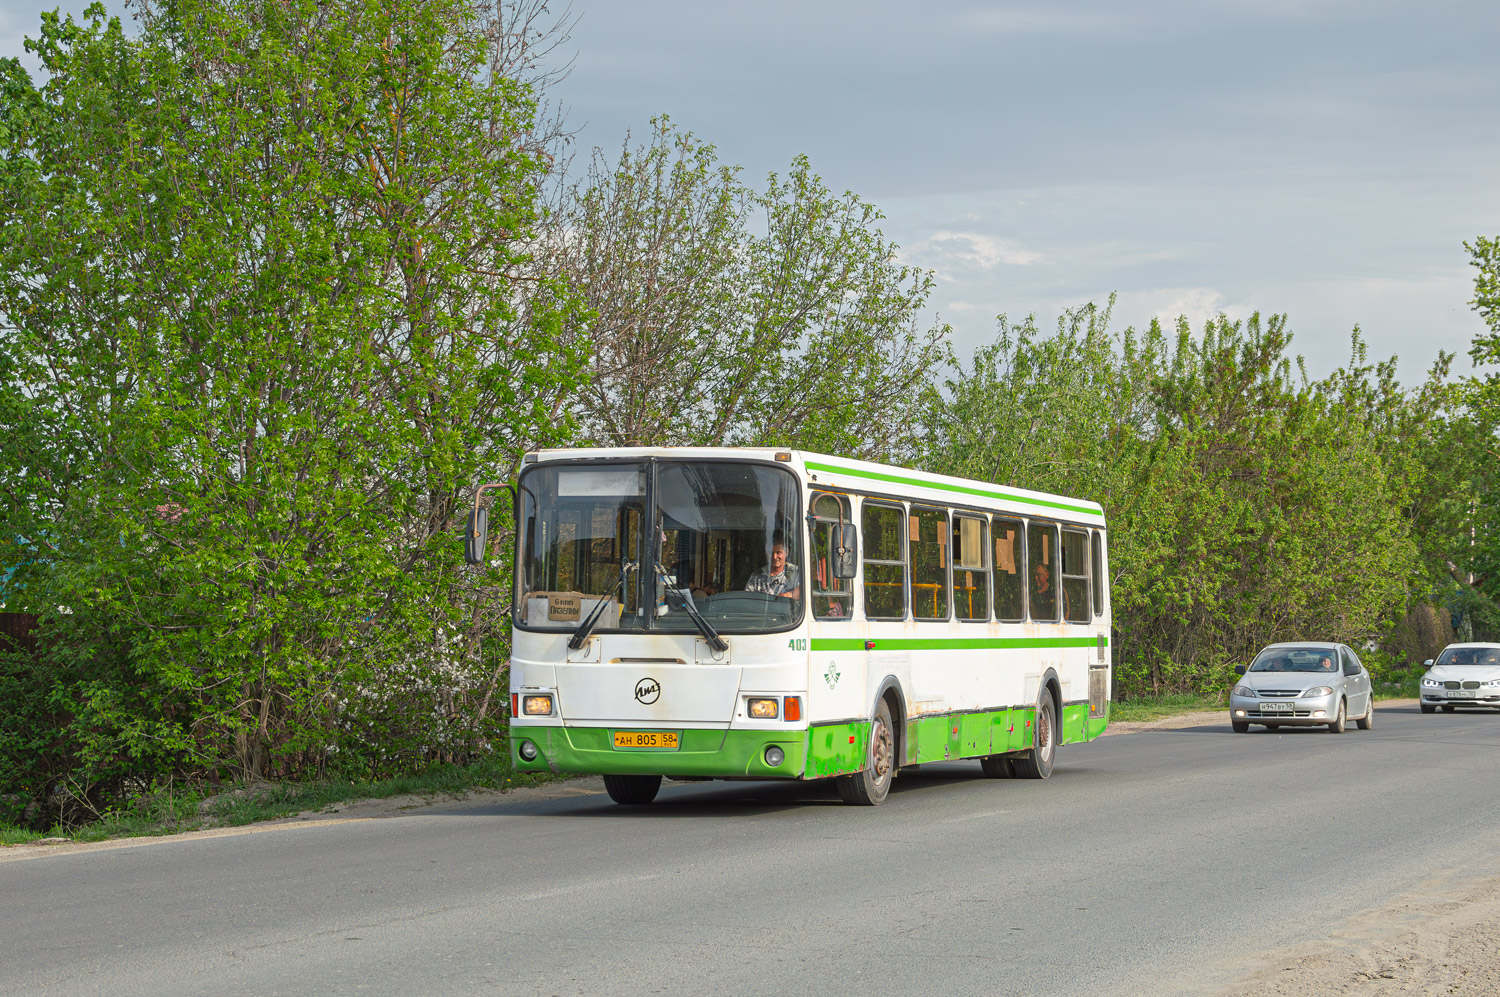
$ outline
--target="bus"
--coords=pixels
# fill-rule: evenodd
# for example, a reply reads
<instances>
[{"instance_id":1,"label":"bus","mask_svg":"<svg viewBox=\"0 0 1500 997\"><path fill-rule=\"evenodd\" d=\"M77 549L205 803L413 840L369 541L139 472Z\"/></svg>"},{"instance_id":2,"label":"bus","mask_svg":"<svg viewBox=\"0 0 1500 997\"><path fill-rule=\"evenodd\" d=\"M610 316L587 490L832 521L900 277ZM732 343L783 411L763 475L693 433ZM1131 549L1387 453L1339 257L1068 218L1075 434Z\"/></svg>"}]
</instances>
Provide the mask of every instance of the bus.
<instances>
[{"instance_id":1,"label":"bus","mask_svg":"<svg viewBox=\"0 0 1500 997\"><path fill-rule=\"evenodd\" d=\"M512 756L516 770L600 774L614 802L649 804L667 779L833 780L847 804L879 805L902 767L972 758L988 777L1048 778L1060 745L1099 737L1108 723L1111 679L1107 528L1102 506L1086 500L784 448L634 448L548 450L526 454L511 491L516 529L510 693ZM483 563L489 517L479 501L468 518L466 558Z\"/></svg>"}]
</instances>

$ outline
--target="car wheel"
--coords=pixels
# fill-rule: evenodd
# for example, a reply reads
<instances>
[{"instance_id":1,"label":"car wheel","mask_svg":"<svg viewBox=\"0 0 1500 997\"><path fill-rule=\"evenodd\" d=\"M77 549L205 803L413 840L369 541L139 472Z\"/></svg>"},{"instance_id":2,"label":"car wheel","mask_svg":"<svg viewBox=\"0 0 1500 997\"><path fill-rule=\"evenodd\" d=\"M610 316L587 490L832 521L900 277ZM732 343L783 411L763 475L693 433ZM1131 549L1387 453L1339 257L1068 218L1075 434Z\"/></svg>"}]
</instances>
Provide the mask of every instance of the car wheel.
<instances>
[{"instance_id":1,"label":"car wheel","mask_svg":"<svg viewBox=\"0 0 1500 997\"><path fill-rule=\"evenodd\" d=\"M1419 704L1420 711L1424 714L1431 714L1436 712L1436 706L1425 703Z\"/></svg>"},{"instance_id":2,"label":"car wheel","mask_svg":"<svg viewBox=\"0 0 1500 997\"><path fill-rule=\"evenodd\" d=\"M1346 711L1346 706L1345 701L1341 698L1339 702L1335 720L1328 723L1328 728L1331 733L1337 734L1341 734L1345 731Z\"/></svg>"},{"instance_id":3,"label":"car wheel","mask_svg":"<svg viewBox=\"0 0 1500 997\"><path fill-rule=\"evenodd\" d=\"M840 796L845 803L863 806L878 806L886 800L895 771L896 758L890 711L887 703L883 699L877 705L870 733L870 745L864 769L857 773L839 777L837 784Z\"/></svg>"},{"instance_id":4,"label":"car wheel","mask_svg":"<svg viewBox=\"0 0 1500 997\"><path fill-rule=\"evenodd\" d=\"M993 755L980 757L980 763L984 776L991 778L1010 778L1014 776L1011 760L1007 755Z\"/></svg>"},{"instance_id":5,"label":"car wheel","mask_svg":"<svg viewBox=\"0 0 1500 997\"><path fill-rule=\"evenodd\" d=\"M1231 723L1232 731L1235 733L1244 733L1248 732L1250 725L1247 721L1232 720Z\"/></svg>"},{"instance_id":6,"label":"car wheel","mask_svg":"<svg viewBox=\"0 0 1500 997\"><path fill-rule=\"evenodd\" d=\"M1373 723L1373 717L1375 710L1373 696L1372 694L1369 699L1366 713L1364 717L1360 718L1356 721L1356 726L1361 730L1371 730Z\"/></svg>"},{"instance_id":7,"label":"car wheel","mask_svg":"<svg viewBox=\"0 0 1500 997\"><path fill-rule=\"evenodd\" d=\"M1012 764L1018 777L1030 779L1046 779L1052 774L1057 738L1055 707L1050 692L1044 688L1038 701L1035 720L1033 725L1034 741L1032 749L1021 756L1014 759Z\"/></svg>"},{"instance_id":8,"label":"car wheel","mask_svg":"<svg viewBox=\"0 0 1500 997\"><path fill-rule=\"evenodd\" d=\"M1456 707L1451 704L1442 704L1441 708L1443 712L1447 713L1451 713L1455 712Z\"/></svg>"},{"instance_id":9,"label":"car wheel","mask_svg":"<svg viewBox=\"0 0 1500 997\"><path fill-rule=\"evenodd\" d=\"M651 803L657 795L662 782L662 776L606 774L603 778L607 792L613 801L619 804L642 805Z\"/></svg>"}]
</instances>

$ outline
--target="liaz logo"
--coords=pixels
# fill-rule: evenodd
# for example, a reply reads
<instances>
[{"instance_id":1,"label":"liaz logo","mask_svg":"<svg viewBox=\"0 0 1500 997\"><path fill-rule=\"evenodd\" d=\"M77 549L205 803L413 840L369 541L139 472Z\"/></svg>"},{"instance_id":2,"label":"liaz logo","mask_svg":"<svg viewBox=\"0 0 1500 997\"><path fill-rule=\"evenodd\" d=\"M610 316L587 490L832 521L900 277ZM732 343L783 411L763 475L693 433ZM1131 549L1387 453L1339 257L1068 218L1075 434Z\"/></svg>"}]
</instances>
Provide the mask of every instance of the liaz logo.
<instances>
[{"instance_id":1,"label":"liaz logo","mask_svg":"<svg viewBox=\"0 0 1500 997\"><path fill-rule=\"evenodd\" d=\"M659 699L661 688L660 683L653 678L648 677L642 679L635 685L634 695L635 699L644 705L651 705Z\"/></svg>"}]
</instances>

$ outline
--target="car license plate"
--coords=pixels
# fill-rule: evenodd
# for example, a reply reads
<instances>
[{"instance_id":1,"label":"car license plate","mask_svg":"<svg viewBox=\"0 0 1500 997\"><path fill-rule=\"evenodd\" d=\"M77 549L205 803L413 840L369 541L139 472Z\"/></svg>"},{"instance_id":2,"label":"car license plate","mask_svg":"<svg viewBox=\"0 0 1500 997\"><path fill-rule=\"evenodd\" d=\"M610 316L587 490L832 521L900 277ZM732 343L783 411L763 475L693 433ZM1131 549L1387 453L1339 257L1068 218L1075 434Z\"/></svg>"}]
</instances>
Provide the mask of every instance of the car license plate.
<instances>
[{"instance_id":1,"label":"car license plate","mask_svg":"<svg viewBox=\"0 0 1500 997\"><path fill-rule=\"evenodd\" d=\"M679 746L679 736L677 732L652 731L616 731L613 736L614 747L618 749L665 749L676 750Z\"/></svg>"},{"instance_id":2,"label":"car license plate","mask_svg":"<svg viewBox=\"0 0 1500 997\"><path fill-rule=\"evenodd\" d=\"M1262 702L1260 708L1262 715L1269 714L1289 714L1293 712L1293 707L1291 703L1279 702Z\"/></svg>"},{"instance_id":3,"label":"car license plate","mask_svg":"<svg viewBox=\"0 0 1500 997\"><path fill-rule=\"evenodd\" d=\"M1447 694L1449 699L1470 699L1477 698L1477 693L1473 690L1449 690Z\"/></svg>"}]
</instances>

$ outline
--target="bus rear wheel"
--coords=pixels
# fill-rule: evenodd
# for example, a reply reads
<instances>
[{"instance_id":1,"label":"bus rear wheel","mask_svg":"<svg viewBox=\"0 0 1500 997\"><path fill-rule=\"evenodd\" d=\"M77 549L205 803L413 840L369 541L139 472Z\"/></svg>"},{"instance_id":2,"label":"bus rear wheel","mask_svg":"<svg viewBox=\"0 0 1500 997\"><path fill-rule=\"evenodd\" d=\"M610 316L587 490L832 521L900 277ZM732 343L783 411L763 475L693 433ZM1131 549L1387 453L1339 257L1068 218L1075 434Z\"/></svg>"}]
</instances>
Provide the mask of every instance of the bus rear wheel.
<instances>
[{"instance_id":1,"label":"bus rear wheel","mask_svg":"<svg viewBox=\"0 0 1500 997\"><path fill-rule=\"evenodd\" d=\"M635 775L607 774L603 776L606 790L613 801L619 804L640 805L651 803L658 794L662 781L661 775Z\"/></svg>"},{"instance_id":2,"label":"bus rear wheel","mask_svg":"<svg viewBox=\"0 0 1500 997\"><path fill-rule=\"evenodd\" d=\"M875 709L865 767L861 772L838 777L837 786L841 799L848 804L866 806L879 806L887 797L895 771L895 741L888 704L882 699Z\"/></svg>"},{"instance_id":3,"label":"bus rear wheel","mask_svg":"<svg viewBox=\"0 0 1500 997\"><path fill-rule=\"evenodd\" d=\"M982 771L985 776L991 778L1012 778L1014 774L1011 757L1005 755L992 755L979 758Z\"/></svg>"},{"instance_id":4,"label":"bus rear wheel","mask_svg":"<svg viewBox=\"0 0 1500 997\"><path fill-rule=\"evenodd\" d=\"M1018 777L1032 779L1047 779L1053 771L1057 737L1055 706L1050 692L1044 688L1038 701L1033 729L1033 748L1012 761Z\"/></svg>"}]
</instances>

